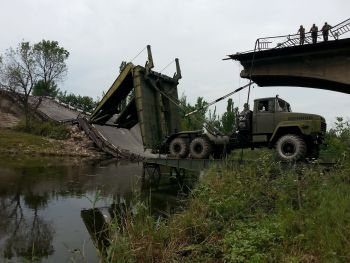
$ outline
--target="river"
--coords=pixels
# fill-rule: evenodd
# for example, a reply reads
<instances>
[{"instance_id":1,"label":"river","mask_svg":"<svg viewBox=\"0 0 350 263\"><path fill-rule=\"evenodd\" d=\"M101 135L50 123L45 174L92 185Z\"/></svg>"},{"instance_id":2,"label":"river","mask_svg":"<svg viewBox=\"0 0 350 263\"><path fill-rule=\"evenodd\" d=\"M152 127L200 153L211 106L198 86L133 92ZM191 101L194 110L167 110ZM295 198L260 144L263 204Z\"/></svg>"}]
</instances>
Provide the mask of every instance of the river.
<instances>
[{"instance_id":1,"label":"river","mask_svg":"<svg viewBox=\"0 0 350 263\"><path fill-rule=\"evenodd\" d=\"M166 214L171 213L177 206L179 193L186 194L198 177L193 176L183 184L173 178L169 178L168 169L162 169L159 175L144 169L143 163L133 163L111 160L85 162L77 159L58 158L2 156L0 160L0 262L99 262L98 252L91 237L82 217L83 211L88 211L92 208L105 209L117 204L130 202L136 196L148 205L152 204L151 210L153 213Z\"/></svg>"}]
</instances>

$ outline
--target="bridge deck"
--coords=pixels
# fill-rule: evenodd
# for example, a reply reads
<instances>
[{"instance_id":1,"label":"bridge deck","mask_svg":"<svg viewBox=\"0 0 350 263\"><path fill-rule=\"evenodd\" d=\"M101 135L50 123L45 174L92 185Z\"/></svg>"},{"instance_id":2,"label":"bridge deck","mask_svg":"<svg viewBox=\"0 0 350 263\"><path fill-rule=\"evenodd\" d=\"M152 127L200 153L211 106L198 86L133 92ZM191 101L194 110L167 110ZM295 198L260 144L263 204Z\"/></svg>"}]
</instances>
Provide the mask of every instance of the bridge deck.
<instances>
[{"instance_id":1,"label":"bridge deck","mask_svg":"<svg viewBox=\"0 0 350 263\"><path fill-rule=\"evenodd\" d=\"M290 86L307 87L335 91L350 94L350 39L342 39L305 45L301 45L279 48L229 55L229 59L238 60L244 68L241 73L241 77L250 79L260 86Z\"/></svg>"}]
</instances>

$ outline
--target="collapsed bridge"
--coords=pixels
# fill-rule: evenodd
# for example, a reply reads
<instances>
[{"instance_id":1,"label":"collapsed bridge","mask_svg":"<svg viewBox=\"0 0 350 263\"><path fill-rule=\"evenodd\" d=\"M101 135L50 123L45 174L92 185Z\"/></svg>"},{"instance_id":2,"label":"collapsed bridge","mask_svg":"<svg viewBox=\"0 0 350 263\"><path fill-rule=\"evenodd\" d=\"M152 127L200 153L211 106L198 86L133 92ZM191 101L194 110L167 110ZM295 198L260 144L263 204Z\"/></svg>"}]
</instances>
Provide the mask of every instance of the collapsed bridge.
<instances>
[{"instance_id":1,"label":"collapsed bridge","mask_svg":"<svg viewBox=\"0 0 350 263\"><path fill-rule=\"evenodd\" d=\"M171 77L161 74L152 70L153 66L153 61L150 46L148 46L148 60L145 66L136 66L131 63L122 63L120 74L109 89L87 121L104 135L110 143L137 154L141 157L155 157L151 150L159 147L164 139L172 133L180 130L180 123L179 110L177 105L178 101L178 92L177 87L181 74L178 60L175 58L176 66L176 73Z\"/></svg>"}]
</instances>

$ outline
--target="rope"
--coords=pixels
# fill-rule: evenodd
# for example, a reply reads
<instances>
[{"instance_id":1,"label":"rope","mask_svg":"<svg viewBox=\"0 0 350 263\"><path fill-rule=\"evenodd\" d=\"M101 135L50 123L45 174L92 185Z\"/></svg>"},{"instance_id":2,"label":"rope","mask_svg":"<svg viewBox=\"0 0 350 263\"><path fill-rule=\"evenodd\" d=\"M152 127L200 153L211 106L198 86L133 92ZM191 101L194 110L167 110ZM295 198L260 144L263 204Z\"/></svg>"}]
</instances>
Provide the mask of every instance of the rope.
<instances>
[{"instance_id":1,"label":"rope","mask_svg":"<svg viewBox=\"0 0 350 263\"><path fill-rule=\"evenodd\" d=\"M186 105L182 105L182 104L178 99L174 98L173 98L164 92L159 89L156 85L151 82L152 86L165 97L177 107L185 113L188 111ZM206 119L198 116L195 117L197 118L192 118L193 121L198 123L202 123L203 122L213 131L219 132L215 127L208 122L207 123Z\"/></svg>"},{"instance_id":2,"label":"rope","mask_svg":"<svg viewBox=\"0 0 350 263\"><path fill-rule=\"evenodd\" d=\"M174 60L172 61L163 68L160 72L161 73L172 64L174 63Z\"/></svg>"},{"instance_id":3,"label":"rope","mask_svg":"<svg viewBox=\"0 0 350 263\"><path fill-rule=\"evenodd\" d=\"M147 47L148 46L145 46L132 60L129 62L133 62Z\"/></svg>"},{"instance_id":4,"label":"rope","mask_svg":"<svg viewBox=\"0 0 350 263\"><path fill-rule=\"evenodd\" d=\"M250 83L248 84L243 86L229 93L224 96L219 98L214 101L213 101L202 107L192 111L192 112L187 113L185 116L188 116L193 114L214 104L230 96L243 89L249 85L252 83Z\"/></svg>"}]
</instances>

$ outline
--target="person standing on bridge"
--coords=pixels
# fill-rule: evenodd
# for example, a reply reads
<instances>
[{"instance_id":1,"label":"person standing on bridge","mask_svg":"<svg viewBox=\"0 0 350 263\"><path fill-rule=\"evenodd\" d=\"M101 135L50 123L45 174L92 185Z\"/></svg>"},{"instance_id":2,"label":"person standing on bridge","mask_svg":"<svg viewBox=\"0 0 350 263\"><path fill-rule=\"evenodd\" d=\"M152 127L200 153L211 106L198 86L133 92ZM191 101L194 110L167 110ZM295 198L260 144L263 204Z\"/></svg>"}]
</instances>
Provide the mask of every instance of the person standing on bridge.
<instances>
[{"instance_id":1,"label":"person standing on bridge","mask_svg":"<svg viewBox=\"0 0 350 263\"><path fill-rule=\"evenodd\" d=\"M314 23L310 30L312 38L312 43L314 44L318 43L317 42L318 28Z\"/></svg>"},{"instance_id":2,"label":"person standing on bridge","mask_svg":"<svg viewBox=\"0 0 350 263\"><path fill-rule=\"evenodd\" d=\"M300 36L300 45L303 45L304 44L305 36L305 29L301 24L300 27L298 31L298 32Z\"/></svg>"},{"instance_id":3,"label":"person standing on bridge","mask_svg":"<svg viewBox=\"0 0 350 263\"><path fill-rule=\"evenodd\" d=\"M328 41L329 29L330 31L331 27L326 21L324 25L322 28L322 32L324 41Z\"/></svg>"}]
</instances>

